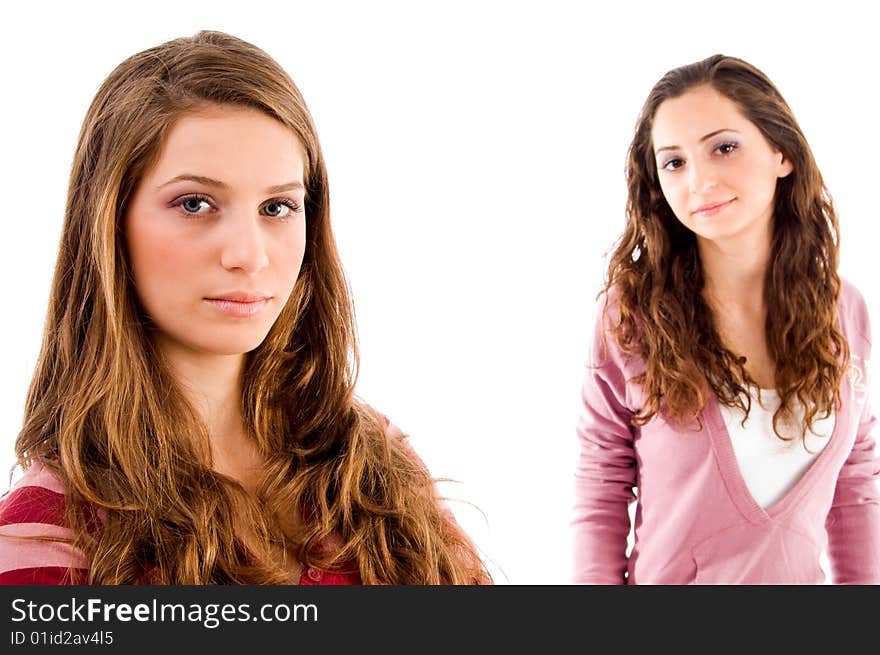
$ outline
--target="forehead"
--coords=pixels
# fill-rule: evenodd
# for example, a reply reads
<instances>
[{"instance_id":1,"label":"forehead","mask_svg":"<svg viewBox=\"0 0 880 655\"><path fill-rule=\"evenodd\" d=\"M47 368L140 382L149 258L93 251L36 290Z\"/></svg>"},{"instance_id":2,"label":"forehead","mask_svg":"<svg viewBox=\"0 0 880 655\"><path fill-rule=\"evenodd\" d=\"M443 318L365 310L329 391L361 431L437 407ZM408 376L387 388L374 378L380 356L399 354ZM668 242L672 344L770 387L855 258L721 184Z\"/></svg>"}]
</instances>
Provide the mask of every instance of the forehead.
<instances>
[{"instance_id":1,"label":"forehead","mask_svg":"<svg viewBox=\"0 0 880 655\"><path fill-rule=\"evenodd\" d=\"M744 132L757 129L742 113L734 102L710 86L706 85L690 90L683 95L665 100L656 110L652 126L652 140L655 149L667 146L679 146L683 147L697 143L705 135L721 129L730 129Z\"/></svg>"},{"instance_id":2,"label":"forehead","mask_svg":"<svg viewBox=\"0 0 880 655\"><path fill-rule=\"evenodd\" d=\"M208 176L233 184L247 185L252 183L263 187L295 180L303 181L305 155L304 150L296 134L281 122L256 109L231 107L212 107L179 117L166 134L157 160L148 177L157 178L169 178L185 172Z\"/></svg>"}]
</instances>

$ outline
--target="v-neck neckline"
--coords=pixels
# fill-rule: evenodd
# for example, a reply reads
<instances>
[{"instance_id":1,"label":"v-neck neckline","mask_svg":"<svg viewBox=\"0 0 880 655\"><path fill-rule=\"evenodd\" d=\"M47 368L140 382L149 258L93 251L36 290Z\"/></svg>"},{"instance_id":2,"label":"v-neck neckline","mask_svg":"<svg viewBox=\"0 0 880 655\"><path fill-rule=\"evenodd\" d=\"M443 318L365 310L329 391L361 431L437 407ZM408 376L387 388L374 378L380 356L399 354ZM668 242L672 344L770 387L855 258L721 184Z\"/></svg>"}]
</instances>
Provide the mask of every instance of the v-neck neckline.
<instances>
[{"instance_id":1,"label":"v-neck neckline","mask_svg":"<svg viewBox=\"0 0 880 655\"><path fill-rule=\"evenodd\" d=\"M768 507L763 507L757 502L746 484L735 453L730 435L722 415L719 400L712 394L702 413L702 419L706 425L722 477L730 497L744 517L753 523L762 524L784 519L808 489L813 479L820 475L832 457L831 453L839 447L842 416L836 416L833 430L826 445L792 487L778 500ZM848 378L843 381L842 395L848 392Z\"/></svg>"}]
</instances>

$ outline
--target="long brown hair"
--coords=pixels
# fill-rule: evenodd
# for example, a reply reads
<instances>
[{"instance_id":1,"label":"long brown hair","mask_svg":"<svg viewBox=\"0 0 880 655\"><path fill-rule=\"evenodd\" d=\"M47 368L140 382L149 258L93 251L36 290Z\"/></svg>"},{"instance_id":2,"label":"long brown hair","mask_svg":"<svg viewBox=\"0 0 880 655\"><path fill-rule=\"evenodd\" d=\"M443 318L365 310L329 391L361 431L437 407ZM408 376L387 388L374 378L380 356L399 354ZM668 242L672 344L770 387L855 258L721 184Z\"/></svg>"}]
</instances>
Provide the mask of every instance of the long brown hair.
<instances>
[{"instance_id":1,"label":"long brown hair","mask_svg":"<svg viewBox=\"0 0 880 655\"><path fill-rule=\"evenodd\" d=\"M680 423L698 418L710 391L726 406L739 406L748 416L750 401L746 386L757 386L744 367L744 360L724 346L714 324L712 312L702 294L704 281L695 234L679 222L662 193L652 147L652 127L657 108L667 99L678 97L697 86L708 85L735 103L741 112L760 130L767 142L793 164L793 172L777 182L773 211L771 257L764 282L765 302L774 310L767 313L765 329L768 348L776 363L775 382L781 403L773 418L774 431L783 439L778 422L792 422L797 402L805 408L802 439L818 416L827 416L840 401L839 387L848 362L849 347L836 322L842 283L838 275L839 228L832 202L804 136L783 96L761 71L740 59L718 55L669 71L653 87L642 109L628 153L626 173L628 189L625 230L611 253L604 290L615 295L620 317L611 331L623 351L642 355L647 369L635 379L644 386L646 401L633 423L644 426L658 411Z\"/></svg>"},{"instance_id":2,"label":"long brown hair","mask_svg":"<svg viewBox=\"0 0 880 655\"><path fill-rule=\"evenodd\" d=\"M68 487L68 520L78 546L90 562L88 583L285 583L292 579L269 553L280 545L305 565L332 571L354 566L365 583L407 584L466 583L490 579L471 541L444 510L428 472L402 438L387 436L384 418L354 397L358 361L350 295L331 232L327 174L313 122L300 93L286 72L260 48L221 32L205 31L140 52L121 63L101 85L84 119L72 167L64 223L41 351L27 399L24 424L15 447L22 467L39 460L56 471ZM307 228L305 256L293 293L262 344L246 355L241 413L267 464L256 500L234 481L212 470L207 431L182 393L150 337L148 323L138 305L124 243L124 211L138 183L159 157L163 140L176 119L189 112L216 105L255 108L292 129L304 148Z\"/></svg>"}]
</instances>

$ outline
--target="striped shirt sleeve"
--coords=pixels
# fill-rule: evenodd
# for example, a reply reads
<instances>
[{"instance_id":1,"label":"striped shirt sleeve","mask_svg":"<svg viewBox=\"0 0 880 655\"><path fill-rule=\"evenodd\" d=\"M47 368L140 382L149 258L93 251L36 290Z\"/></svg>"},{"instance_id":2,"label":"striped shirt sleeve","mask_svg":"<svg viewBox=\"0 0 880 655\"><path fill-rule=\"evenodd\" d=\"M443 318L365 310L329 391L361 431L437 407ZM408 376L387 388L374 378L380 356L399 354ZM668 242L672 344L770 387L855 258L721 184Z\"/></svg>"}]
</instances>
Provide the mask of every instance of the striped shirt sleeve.
<instances>
[{"instance_id":1,"label":"striped shirt sleeve","mask_svg":"<svg viewBox=\"0 0 880 655\"><path fill-rule=\"evenodd\" d=\"M88 565L82 553L70 544L74 533L64 526L65 496L63 484L52 472L40 463L34 463L0 500L0 585L45 585L82 584L86 581Z\"/></svg>"}]
</instances>

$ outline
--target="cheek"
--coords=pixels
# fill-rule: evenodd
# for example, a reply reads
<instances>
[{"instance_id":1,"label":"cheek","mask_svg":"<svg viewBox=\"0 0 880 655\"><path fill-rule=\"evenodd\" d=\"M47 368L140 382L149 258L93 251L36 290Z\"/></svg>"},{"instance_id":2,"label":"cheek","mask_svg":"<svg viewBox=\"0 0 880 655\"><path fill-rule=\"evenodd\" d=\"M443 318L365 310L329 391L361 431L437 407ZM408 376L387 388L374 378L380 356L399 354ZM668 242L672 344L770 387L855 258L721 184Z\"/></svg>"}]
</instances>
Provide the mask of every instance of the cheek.
<instances>
[{"instance_id":1,"label":"cheek","mask_svg":"<svg viewBox=\"0 0 880 655\"><path fill-rule=\"evenodd\" d=\"M302 219L290 230L286 231L282 237L276 243L274 261L278 263L277 268L280 281L286 286L292 288L299 274L304 256L306 244L306 222Z\"/></svg>"},{"instance_id":2,"label":"cheek","mask_svg":"<svg viewBox=\"0 0 880 655\"><path fill-rule=\"evenodd\" d=\"M158 222L131 221L127 235L127 242L135 285L143 302L150 305L150 300L158 294L168 294L180 289L182 283L191 278L192 271L197 254L190 243L184 248L178 235L171 235L162 230Z\"/></svg>"},{"instance_id":3,"label":"cheek","mask_svg":"<svg viewBox=\"0 0 880 655\"><path fill-rule=\"evenodd\" d=\"M673 178L666 176L661 178L660 187L664 197L675 215L681 220L687 217L688 190L686 185L677 178Z\"/></svg>"},{"instance_id":4,"label":"cheek","mask_svg":"<svg viewBox=\"0 0 880 655\"><path fill-rule=\"evenodd\" d=\"M741 190L748 190L750 195L755 198L756 203L763 204L770 201L774 196L777 183L777 178L772 162L762 161L745 162L737 171L737 179Z\"/></svg>"}]
</instances>

